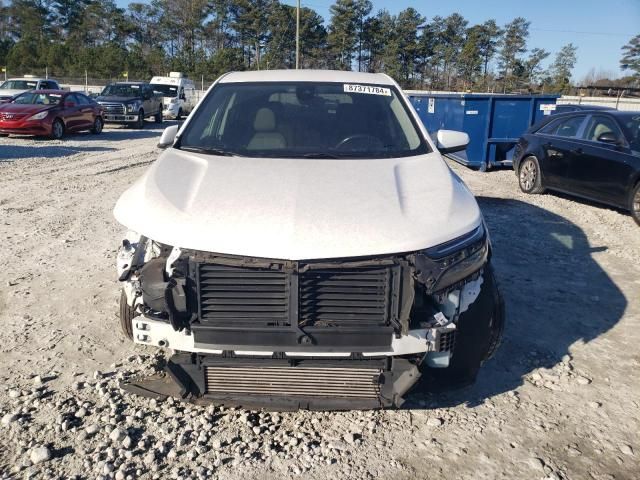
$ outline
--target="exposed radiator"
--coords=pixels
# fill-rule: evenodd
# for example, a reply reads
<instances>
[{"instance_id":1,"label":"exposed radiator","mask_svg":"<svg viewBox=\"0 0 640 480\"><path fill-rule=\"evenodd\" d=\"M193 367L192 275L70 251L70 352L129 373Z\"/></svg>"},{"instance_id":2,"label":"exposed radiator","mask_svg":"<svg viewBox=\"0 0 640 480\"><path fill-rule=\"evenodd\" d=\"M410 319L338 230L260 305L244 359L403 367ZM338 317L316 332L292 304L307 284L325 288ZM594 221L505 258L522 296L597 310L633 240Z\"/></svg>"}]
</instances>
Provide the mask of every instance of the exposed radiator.
<instances>
[{"instance_id":1,"label":"exposed radiator","mask_svg":"<svg viewBox=\"0 0 640 480\"><path fill-rule=\"evenodd\" d=\"M329 397L336 398L360 398L375 399L379 397L382 369L372 368L305 367L253 366L205 366L205 375L206 393L215 394L240 395L255 395L281 397L296 396L311 398Z\"/></svg>"}]
</instances>

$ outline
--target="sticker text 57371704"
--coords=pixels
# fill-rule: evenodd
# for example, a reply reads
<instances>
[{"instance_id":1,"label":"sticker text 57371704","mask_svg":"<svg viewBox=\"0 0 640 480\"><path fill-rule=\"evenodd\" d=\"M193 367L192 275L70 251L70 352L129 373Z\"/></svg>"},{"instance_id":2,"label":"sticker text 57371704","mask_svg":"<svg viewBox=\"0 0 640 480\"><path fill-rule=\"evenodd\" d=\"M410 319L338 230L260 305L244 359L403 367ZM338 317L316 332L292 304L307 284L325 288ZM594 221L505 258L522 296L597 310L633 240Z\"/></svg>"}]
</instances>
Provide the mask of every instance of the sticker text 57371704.
<instances>
[{"instance_id":1,"label":"sticker text 57371704","mask_svg":"<svg viewBox=\"0 0 640 480\"><path fill-rule=\"evenodd\" d=\"M354 84L344 84L344 92L351 93L357 93L388 96L391 96L391 90L388 88L375 86Z\"/></svg>"}]
</instances>

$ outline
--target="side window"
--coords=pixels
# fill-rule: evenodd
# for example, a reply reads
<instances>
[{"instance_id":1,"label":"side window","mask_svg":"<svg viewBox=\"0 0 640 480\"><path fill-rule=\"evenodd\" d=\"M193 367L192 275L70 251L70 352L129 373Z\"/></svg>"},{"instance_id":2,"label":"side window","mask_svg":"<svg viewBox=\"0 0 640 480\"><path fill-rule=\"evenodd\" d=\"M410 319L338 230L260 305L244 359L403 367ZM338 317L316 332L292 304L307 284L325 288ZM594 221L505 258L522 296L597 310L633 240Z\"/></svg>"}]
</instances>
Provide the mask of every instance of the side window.
<instances>
[{"instance_id":1,"label":"side window","mask_svg":"<svg viewBox=\"0 0 640 480\"><path fill-rule=\"evenodd\" d=\"M622 133L620 129L613 119L605 116L594 115L589 122L582 137L586 140L593 141L597 141L600 136L605 133L614 133L618 138L622 139L623 137Z\"/></svg>"},{"instance_id":2,"label":"side window","mask_svg":"<svg viewBox=\"0 0 640 480\"><path fill-rule=\"evenodd\" d=\"M561 119L551 123L539 131L541 133L569 138L576 137L580 128L586 116L584 114L579 116L575 116L565 119Z\"/></svg>"},{"instance_id":3,"label":"side window","mask_svg":"<svg viewBox=\"0 0 640 480\"><path fill-rule=\"evenodd\" d=\"M71 94L66 97L65 102L72 102L76 104L76 105L80 105L81 103L77 95L75 94Z\"/></svg>"},{"instance_id":4,"label":"side window","mask_svg":"<svg viewBox=\"0 0 640 480\"><path fill-rule=\"evenodd\" d=\"M84 95L80 94L78 94L73 95L77 98L78 102L78 104L83 105L88 105L92 102Z\"/></svg>"}]
</instances>

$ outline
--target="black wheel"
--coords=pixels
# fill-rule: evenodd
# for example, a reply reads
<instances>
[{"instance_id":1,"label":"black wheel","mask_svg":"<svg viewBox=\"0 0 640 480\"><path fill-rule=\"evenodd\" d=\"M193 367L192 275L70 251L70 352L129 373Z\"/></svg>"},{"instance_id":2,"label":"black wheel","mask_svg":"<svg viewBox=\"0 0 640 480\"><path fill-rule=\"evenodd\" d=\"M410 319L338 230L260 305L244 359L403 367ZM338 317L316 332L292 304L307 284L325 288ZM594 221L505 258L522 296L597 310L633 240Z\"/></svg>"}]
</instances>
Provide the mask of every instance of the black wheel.
<instances>
[{"instance_id":1,"label":"black wheel","mask_svg":"<svg viewBox=\"0 0 640 480\"><path fill-rule=\"evenodd\" d=\"M139 129L143 129L145 124L144 110L140 110L138 113L138 117L136 123L135 122L135 127Z\"/></svg>"},{"instance_id":2,"label":"black wheel","mask_svg":"<svg viewBox=\"0 0 640 480\"><path fill-rule=\"evenodd\" d=\"M639 226L640 224L640 181L635 187L632 193L630 203L631 203L630 208L631 216Z\"/></svg>"},{"instance_id":3,"label":"black wheel","mask_svg":"<svg viewBox=\"0 0 640 480\"><path fill-rule=\"evenodd\" d=\"M163 121L163 116L162 109L160 109L158 113L154 116L154 119L155 123L162 123Z\"/></svg>"},{"instance_id":4,"label":"black wheel","mask_svg":"<svg viewBox=\"0 0 640 480\"><path fill-rule=\"evenodd\" d=\"M124 291L122 289L120 300L120 312L119 316L121 329L123 333L128 339L133 340L133 327L132 322L134 317L138 315L133 308L128 305L127 301L127 297Z\"/></svg>"},{"instance_id":5,"label":"black wheel","mask_svg":"<svg viewBox=\"0 0 640 480\"><path fill-rule=\"evenodd\" d=\"M542 184L542 179L541 170L538 161L535 157L529 156L523 160L520 164L518 173L519 185L522 191L529 194L538 194L542 193L546 190Z\"/></svg>"},{"instance_id":6,"label":"black wheel","mask_svg":"<svg viewBox=\"0 0 640 480\"><path fill-rule=\"evenodd\" d=\"M183 114L183 112L181 108L180 108L177 114L176 119L176 120L180 120L182 118Z\"/></svg>"},{"instance_id":7,"label":"black wheel","mask_svg":"<svg viewBox=\"0 0 640 480\"><path fill-rule=\"evenodd\" d=\"M0 134L0 137L9 137L9 134Z\"/></svg>"},{"instance_id":8,"label":"black wheel","mask_svg":"<svg viewBox=\"0 0 640 480\"><path fill-rule=\"evenodd\" d=\"M93 126L91 129L91 133L95 134L99 134L102 132L103 128L103 122L102 118L98 116L99 117L96 117L94 121Z\"/></svg>"},{"instance_id":9,"label":"black wheel","mask_svg":"<svg viewBox=\"0 0 640 480\"><path fill-rule=\"evenodd\" d=\"M65 128L63 122L59 119L55 119L52 125L51 135L50 135L52 139L60 140L63 137Z\"/></svg>"}]
</instances>

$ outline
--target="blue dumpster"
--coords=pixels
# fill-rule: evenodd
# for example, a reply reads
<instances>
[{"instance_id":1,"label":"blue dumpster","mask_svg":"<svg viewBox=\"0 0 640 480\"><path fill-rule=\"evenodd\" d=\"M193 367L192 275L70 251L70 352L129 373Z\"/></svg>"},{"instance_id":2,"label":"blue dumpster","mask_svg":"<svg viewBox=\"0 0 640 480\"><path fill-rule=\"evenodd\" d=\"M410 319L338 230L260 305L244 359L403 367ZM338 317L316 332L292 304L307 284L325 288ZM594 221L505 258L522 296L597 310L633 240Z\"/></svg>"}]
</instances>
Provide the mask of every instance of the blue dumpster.
<instances>
[{"instance_id":1,"label":"blue dumpster","mask_svg":"<svg viewBox=\"0 0 640 480\"><path fill-rule=\"evenodd\" d=\"M514 147L521 135L532 125L553 112L558 95L533 95L433 93L408 92L407 95L430 134L434 136L439 129L464 131L470 136L470 142L466 151L450 154L451 158L467 166L478 168L483 171L496 165L511 165Z\"/></svg>"}]
</instances>

